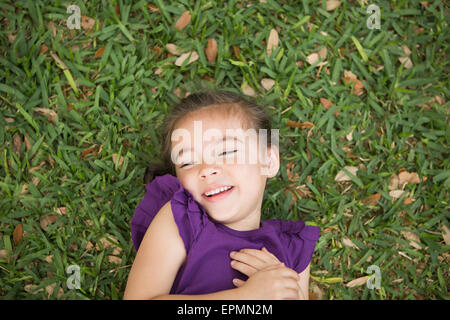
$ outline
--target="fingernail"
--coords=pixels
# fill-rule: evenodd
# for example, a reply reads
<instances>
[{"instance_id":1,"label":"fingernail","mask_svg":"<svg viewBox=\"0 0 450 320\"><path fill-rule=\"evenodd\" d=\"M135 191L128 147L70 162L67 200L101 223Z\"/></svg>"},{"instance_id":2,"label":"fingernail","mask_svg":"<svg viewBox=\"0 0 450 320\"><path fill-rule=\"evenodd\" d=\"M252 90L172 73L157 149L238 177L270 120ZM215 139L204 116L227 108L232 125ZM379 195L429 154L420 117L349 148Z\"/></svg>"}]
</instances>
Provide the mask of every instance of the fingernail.
<instances>
[{"instance_id":1,"label":"fingernail","mask_svg":"<svg viewBox=\"0 0 450 320\"><path fill-rule=\"evenodd\" d=\"M233 260L232 262L231 260L231 264L233 267L236 263L237 262Z\"/></svg>"},{"instance_id":2,"label":"fingernail","mask_svg":"<svg viewBox=\"0 0 450 320\"><path fill-rule=\"evenodd\" d=\"M235 255L235 251L233 251L230 253L230 257L232 257L232 259Z\"/></svg>"}]
</instances>

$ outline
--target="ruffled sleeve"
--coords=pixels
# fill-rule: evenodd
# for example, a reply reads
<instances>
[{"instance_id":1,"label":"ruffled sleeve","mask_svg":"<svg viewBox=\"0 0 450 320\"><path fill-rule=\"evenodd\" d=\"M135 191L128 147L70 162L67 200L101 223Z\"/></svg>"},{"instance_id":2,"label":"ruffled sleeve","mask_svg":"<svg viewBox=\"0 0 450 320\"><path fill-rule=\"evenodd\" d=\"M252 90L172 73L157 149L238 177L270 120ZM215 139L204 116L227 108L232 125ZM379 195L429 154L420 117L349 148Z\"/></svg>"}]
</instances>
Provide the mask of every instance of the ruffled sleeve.
<instances>
[{"instance_id":1,"label":"ruffled sleeve","mask_svg":"<svg viewBox=\"0 0 450 320\"><path fill-rule=\"evenodd\" d=\"M307 267L311 260L317 242L320 236L320 228L317 226L307 226L304 221L281 221L281 240L284 244L290 267L298 273L300 273Z\"/></svg>"},{"instance_id":2,"label":"ruffled sleeve","mask_svg":"<svg viewBox=\"0 0 450 320\"><path fill-rule=\"evenodd\" d=\"M138 205L131 221L131 232L134 249L137 251L148 227L161 208L169 201L171 201L171 209L181 237L188 252L192 243L197 237L204 224L205 211L203 207L195 200L190 192L183 188L178 179L172 175L166 174L167 175L157 177L146 186L146 193L141 201Z\"/></svg>"}]
</instances>

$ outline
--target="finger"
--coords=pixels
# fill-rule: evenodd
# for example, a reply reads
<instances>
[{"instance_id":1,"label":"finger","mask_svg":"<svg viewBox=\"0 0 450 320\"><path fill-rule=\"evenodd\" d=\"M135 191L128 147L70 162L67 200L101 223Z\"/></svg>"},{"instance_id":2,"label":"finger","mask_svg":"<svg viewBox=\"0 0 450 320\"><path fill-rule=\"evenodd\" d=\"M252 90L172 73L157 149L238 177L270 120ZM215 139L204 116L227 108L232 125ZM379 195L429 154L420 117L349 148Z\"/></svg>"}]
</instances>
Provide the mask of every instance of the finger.
<instances>
[{"instance_id":1,"label":"finger","mask_svg":"<svg viewBox=\"0 0 450 320\"><path fill-rule=\"evenodd\" d=\"M272 254L264 248L262 248L266 250L248 249L244 249L240 250L241 253L245 253L253 256L267 263L276 263L280 261Z\"/></svg>"},{"instance_id":2,"label":"finger","mask_svg":"<svg viewBox=\"0 0 450 320\"><path fill-rule=\"evenodd\" d=\"M236 270L241 272L249 277L258 271L258 269L244 263L234 260L232 261L231 262L231 267Z\"/></svg>"},{"instance_id":3,"label":"finger","mask_svg":"<svg viewBox=\"0 0 450 320\"><path fill-rule=\"evenodd\" d=\"M273 258L278 260L278 258L270 252L264 247L263 246L262 251L263 251Z\"/></svg>"},{"instance_id":4,"label":"finger","mask_svg":"<svg viewBox=\"0 0 450 320\"><path fill-rule=\"evenodd\" d=\"M244 263L253 267L259 270L263 268L266 264L263 260L261 260L255 256L247 253L241 252L232 252L230 255L232 259Z\"/></svg>"},{"instance_id":5,"label":"finger","mask_svg":"<svg viewBox=\"0 0 450 320\"><path fill-rule=\"evenodd\" d=\"M298 290L292 289L293 288L289 288L284 290L283 299L290 300L298 300L300 298Z\"/></svg>"},{"instance_id":6,"label":"finger","mask_svg":"<svg viewBox=\"0 0 450 320\"><path fill-rule=\"evenodd\" d=\"M240 287L245 284L245 281L244 281L240 279L235 278L234 280L233 278L233 283L236 287Z\"/></svg>"},{"instance_id":7,"label":"finger","mask_svg":"<svg viewBox=\"0 0 450 320\"><path fill-rule=\"evenodd\" d=\"M288 267L284 266L284 264L283 263L284 269L283 267L279 267L282 269L280 271L282 276L289 278L291 278L297 281L299 280L299 274L295 271L291 269Z\"/></svg>"}]
</instances>

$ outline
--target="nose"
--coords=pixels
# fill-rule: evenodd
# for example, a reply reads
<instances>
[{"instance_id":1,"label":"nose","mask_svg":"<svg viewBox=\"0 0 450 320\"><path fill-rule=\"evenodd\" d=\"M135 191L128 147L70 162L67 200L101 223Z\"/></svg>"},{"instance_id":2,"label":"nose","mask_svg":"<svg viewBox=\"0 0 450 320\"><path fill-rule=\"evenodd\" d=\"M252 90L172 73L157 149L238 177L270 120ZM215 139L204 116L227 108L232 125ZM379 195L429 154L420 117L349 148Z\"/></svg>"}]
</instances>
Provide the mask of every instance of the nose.
<instances>
[{"instance_id":1,"label":"nose","mask_svg":"<svg viewBox=\"0 0 450 320\"><path fill-rule=\"evenodd\" d=\"M204 179L212 175L220 175L221 173L221 169L218 167L214 165L203 164L201 170L200 168L200 173L199 173L201 178Z\"/></svg>"}]
</instances>

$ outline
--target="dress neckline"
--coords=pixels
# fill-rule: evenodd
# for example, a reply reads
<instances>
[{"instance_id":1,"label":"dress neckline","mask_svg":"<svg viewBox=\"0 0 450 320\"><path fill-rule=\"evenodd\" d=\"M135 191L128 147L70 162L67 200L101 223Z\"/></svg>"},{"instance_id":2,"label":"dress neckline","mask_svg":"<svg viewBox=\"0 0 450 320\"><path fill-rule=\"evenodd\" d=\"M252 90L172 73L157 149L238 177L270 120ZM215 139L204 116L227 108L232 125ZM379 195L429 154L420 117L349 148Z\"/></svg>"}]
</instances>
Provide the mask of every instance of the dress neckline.
<instances>
[{"instance_id":1,"label":"dress neckline","mask_svg":"<svg viewBox=\"0 0 450 320\"><path fill-rule=\"evenodd\" d=\"M267 226L264 220L260 222L260 227L257 229L242 231L233 229L224 225L220 223L213 222L217 228L233 236L245 238L259 235L263 234L267 234L268 230Z\"/></svg>"}]
</instances>

